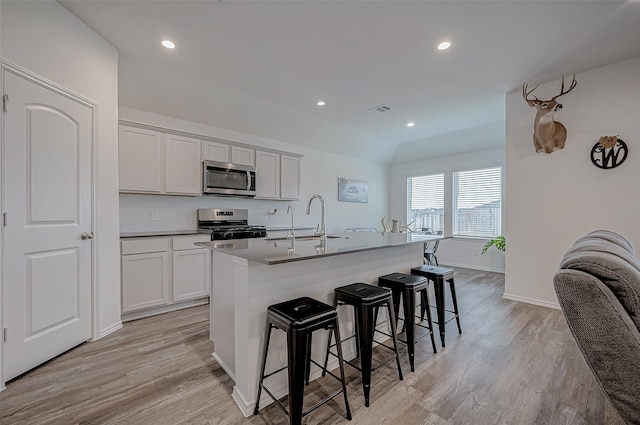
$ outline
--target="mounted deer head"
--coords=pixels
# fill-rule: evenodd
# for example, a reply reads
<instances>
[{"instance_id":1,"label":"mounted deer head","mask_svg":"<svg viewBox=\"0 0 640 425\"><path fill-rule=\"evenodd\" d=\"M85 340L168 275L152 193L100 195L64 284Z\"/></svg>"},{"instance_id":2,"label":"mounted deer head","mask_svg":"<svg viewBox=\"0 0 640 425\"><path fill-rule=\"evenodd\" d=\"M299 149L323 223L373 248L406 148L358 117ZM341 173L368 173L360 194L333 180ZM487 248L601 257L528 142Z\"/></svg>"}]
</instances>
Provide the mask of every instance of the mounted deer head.
<instances>
[{"instance_id":1,"label":"mounted deer head","mask_svg":"<svg viewBox=\"0 0 640 425\"><path fill-rule=\"evenodd\" d=\"M562 123L554 121L554 113L562 108L562 104L558 103L556 99L568 93L575 88L577 84L574 73L573 79L568 89L565 92L564 81L564 75L562 81L561 92L549 100L540 100L535 96L528 98L538 86L538 85L529 91L527 83L523 84L522 94L529 106L537 109L537 113L535 118L533 140L536 152L551 153L559 149L563 149L565 145L567 135L567 131Z\"/></svg>"}]
</instances>

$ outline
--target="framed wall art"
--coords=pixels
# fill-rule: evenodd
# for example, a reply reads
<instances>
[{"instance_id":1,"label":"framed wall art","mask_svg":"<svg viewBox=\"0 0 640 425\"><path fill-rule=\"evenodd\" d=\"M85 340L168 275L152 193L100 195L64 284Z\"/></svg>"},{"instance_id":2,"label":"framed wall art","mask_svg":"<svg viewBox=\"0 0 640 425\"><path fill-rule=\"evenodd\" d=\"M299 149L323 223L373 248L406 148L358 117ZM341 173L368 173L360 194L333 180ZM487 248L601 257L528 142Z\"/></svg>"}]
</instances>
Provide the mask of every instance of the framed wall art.
<instances>
[{"instance_id":1,"label":"framed wall art","mask_svg":"<svg viewBox=\"0 0 640 425\"><path fill-rule=\"evenodd\" d=\"M338 200L345 202L368 203L368 184L366 181L343 178L338 178Z\"/></svg>"}]
</instances>

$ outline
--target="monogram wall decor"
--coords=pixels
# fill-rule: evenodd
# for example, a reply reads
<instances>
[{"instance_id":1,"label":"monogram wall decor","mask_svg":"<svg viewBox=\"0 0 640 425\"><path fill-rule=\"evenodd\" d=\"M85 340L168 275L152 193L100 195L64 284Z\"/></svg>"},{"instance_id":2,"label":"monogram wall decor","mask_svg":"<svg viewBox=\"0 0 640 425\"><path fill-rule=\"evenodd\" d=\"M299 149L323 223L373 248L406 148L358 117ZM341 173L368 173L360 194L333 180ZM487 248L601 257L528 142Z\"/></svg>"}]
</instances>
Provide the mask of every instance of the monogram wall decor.
<instances>
[{"instance_id":1,"label":"monogram wall decor","mask_svg":"<svg viewBox=\"0 0 640 425\"><path fill-rule=\"evenodd\" d=\"M626 159L628 155L628 148L625 142L618 138L618 134L614 136L602 136L599 140L593 147L591 151L591 161L596 167L604 169L612 169L622 164Z\"/></svg>"}]
</instances>

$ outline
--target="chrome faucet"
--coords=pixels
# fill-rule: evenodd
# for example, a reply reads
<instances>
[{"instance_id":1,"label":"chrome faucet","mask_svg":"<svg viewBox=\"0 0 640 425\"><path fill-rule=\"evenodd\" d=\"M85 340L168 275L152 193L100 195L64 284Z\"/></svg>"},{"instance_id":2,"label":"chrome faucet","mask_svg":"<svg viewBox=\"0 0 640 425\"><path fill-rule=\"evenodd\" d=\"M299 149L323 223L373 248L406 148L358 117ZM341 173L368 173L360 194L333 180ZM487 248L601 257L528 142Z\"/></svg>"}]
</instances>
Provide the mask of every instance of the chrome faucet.
<instances>
[{"instance_id":1,"label":"chrome faucet","mask_svg":"<svg viewBox=\"0 0 640 425\"><path fill-rule=\"evenodd\" d=\"M287 214L291 213L291 232L288 238L291 238L291 242L292 246L295 245L295 239L294 220L294 207L290 204L287 209Z\"/></svg>"},{"instance_id":2,"label":"chrome faucet","mask_svg":"<svg viewBox=\"0 0 640 425\"><path fill-rule=\"evenodd\" d=\"M316 194L311 197L307 206L306 213L308 215L310 214L310 210L311 204L314 199L319 199L321 204L321 220L320 227L319 231L315 231L315 236L320 236L322 242L324 243L326 240L326 224L325 205L325 201L321 195Z\"/></svg>"}]
</instances>

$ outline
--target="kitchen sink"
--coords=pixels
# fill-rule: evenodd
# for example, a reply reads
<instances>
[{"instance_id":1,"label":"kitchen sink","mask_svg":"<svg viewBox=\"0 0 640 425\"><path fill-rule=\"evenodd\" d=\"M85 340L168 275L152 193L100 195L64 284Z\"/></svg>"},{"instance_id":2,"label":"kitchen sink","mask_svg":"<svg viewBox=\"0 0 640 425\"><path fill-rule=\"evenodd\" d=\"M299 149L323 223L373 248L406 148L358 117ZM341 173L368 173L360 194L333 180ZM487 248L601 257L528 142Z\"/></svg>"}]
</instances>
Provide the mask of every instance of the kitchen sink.
<instances>
[{"instance_id":1,"label":"kitchen sink","mask_svg":"<svg viewBox=\"0 0 640 425\"><path fill-rule=\"evenodd\" d=\"M319 240L322 238L319 236L299 236L301 237L296 236L295 240L298 241L304 241ZM275 238L265 238L265 240L270 241L280 241L291 240L290 238L284 237L279 237ZM341 236L337 236L327 235L326 239L335 239L342 238Z\"/></svg>"}]
</instances>

